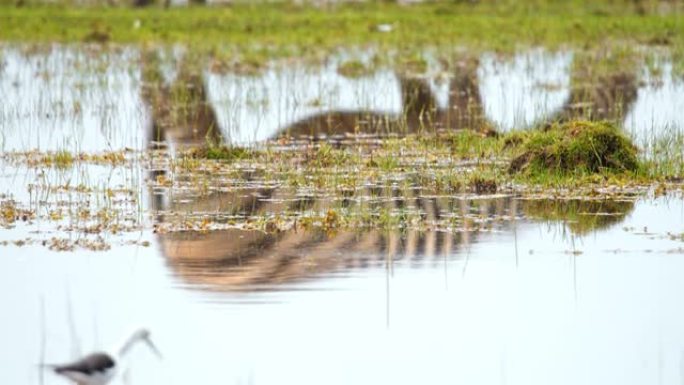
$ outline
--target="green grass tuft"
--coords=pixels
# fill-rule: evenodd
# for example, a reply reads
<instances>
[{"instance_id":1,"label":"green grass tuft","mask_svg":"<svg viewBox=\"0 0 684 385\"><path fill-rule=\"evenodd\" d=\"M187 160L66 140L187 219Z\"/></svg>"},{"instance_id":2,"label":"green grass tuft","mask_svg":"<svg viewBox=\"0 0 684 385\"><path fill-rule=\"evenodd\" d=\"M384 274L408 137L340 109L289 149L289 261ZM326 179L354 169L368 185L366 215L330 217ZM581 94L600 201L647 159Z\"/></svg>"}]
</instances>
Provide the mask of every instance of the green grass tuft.
<instances>
[{"instance_id":1,"label":"green grass tuft","mask_svg":"<svg viewBox=\"0 0 684 385\"><path fill-rule=\"evenodd\" d=\"M207 146L209 147L196 149L192 152L192 156L196 158L213 160L234 161L248 158L252 155L252 151L241 147L223 146Z\"/></svg>"},{"instance_id":2,"label":"green grass tuft","mask_svg":"<svg viewBox=\"0 0 684 385\"><path fill-rule=\"evenodd\" d=\"M61 168L67 168L73 165L75 159L73 155L69 151L65 150L61 150L56 153L52 156L51 163L55 165L56 167Z\"/></svg>"},{"instance_id":3,"label":"green grass tuft","mask_svg":"<svg viewBox=\"0 0 684 385\"><path fill-rule=\"evenodd\" d=\"M538 175L550 173L556 173L562 175L579 175L601 173L607 172L612 173L635 172L639 170L640 166L637 154L637 149L632 143L617 127L610 123L604 122L573 121L562 124L556 124L545 130L530 132L520 145L520 153L511 160L509 169L510 173L522 173L528 175Z\"/></svg>"},{"instance_id":4,"label":"green grass tuft","mask_svg":"<svg viewBox=\"0 0 684 385\"><path fill-rule=\"evenodd\" d=\"M358 60L349 60L339 65L337 71L341 75L350 78L357 78L370 75L372 72L372 68L371 68L362 62Z\"/></svg>"},{"instance_id":5,"label":"green grass tuft","mask_svg":"<svg viewBox=\"0 0 684 385\"><path fill-rule=\"evenodd\" d=\"M341 46L375 46L382 50L410 52L405 66L414 73L424 70L425 61L416 55L428 47L460 47L493 49L499 51L513 51L523 46L545 46L551 48L569 45L576 47L599 47L612 43L641 44L674 47L681 47L684 42L684 23L680 23L682 7L675 3L665 10L660 7L635 7L632 0L601 1L577 0L560 1L554 0L453 2L428 2L411 6L403 6L392 2L372 2L336 5L329 7L300 6L286 2L236 2L228 6L160 8L155 6L146 8L108 7L103 0L101 5L80 7L70 1L51 2L20 0L25 6L15 7L16 0L0 0L0 40L28 42L73 42L86 40L104 43L170 43L211 50L216 48L235 47L241 53L265 49L274 50L267 57L310 55L319 50L334 50ZM390 24L394 28L387 33L379 32L377 26Z\"/></svg>"}]
</instances>

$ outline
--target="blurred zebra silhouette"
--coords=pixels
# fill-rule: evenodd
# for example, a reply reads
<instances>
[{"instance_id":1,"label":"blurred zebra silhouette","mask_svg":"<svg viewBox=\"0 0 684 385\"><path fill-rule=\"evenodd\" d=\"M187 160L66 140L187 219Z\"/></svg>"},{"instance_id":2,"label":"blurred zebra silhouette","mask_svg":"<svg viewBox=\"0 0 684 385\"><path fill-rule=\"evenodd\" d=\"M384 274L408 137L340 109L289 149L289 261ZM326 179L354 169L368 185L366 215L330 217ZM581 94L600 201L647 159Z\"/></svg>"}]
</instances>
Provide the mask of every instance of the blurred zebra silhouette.
<instances>
[{"instance_id":1,"label":"blurred zebra silhouette","mask_svg":"<svg viewBox=\"0 0 684 385\"><path fill-rule=\"evenodd\" d=\"M382 231L375 229L265 232L256 230L225 230L202 233L192 232L158 234L162 250L174 271L186 281L208 290L247 290L310 278L345 269L386 266L388 262L422 266L440 263L449 258L461 258L482 233L482 226L472 224L479 219L505 232L516 226L512 218L528 216L553 222L559 220L553 213L576 214L577 221L569 224L570 231L580 234L617 224L634 206L629 202L612 205L603 203L519 201L512 197L501 197L494 199L461 199L457 197L439 197L435 192L393 189L388 187L367 187L357 195L374 198L367 203L370 213L381 209L387 212L408 210L428 222L457 217L454 231L428 231L406 230ZM452 130L488 126L477 82L477 60L467 60L450 79L448 108L440 108L428 84L422 79L401 79L402 112L398 117L372 111L331 111L313 115L277 130L273 135L273 140L281 135L332 138L350 133L391 133L397 135L419 132L429 126ZM153 55L146 60L144 98L151 112L150 139L154 146L173 148L225 142L213 105L209 100L201 67L181 63L174 84L163 84ZM160 192L152 195L152 209L160 212L157 220L164 221L163 212L216 215L265 216L293 212L324 212L334 204L325 198L300 196L290 189L260 187L209 193L198 198L177 193L172 198ZM560 120L581 116L598 119L621 118L634 102L636 84L630 76L620 74L594 85L574 87L566 104L554 118ZM151 170L152 177L164 175L168 170ZM578 100L585 100L582 109L576 105ZM544 204L560 205L541 210ZM351 200L341 205L359 204ZM607 212L612 215L590 215Z\"/></svg>"}]
</instances>

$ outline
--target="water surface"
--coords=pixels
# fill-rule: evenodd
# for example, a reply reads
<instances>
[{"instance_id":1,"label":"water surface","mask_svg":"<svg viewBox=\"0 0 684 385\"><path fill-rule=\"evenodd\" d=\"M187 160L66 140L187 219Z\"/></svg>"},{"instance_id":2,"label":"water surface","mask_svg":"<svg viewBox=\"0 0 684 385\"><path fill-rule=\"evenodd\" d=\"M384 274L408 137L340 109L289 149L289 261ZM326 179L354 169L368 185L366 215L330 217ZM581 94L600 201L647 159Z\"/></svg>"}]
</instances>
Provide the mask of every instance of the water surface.
<instances>
[{"instance_id":1,"label":"water surface","mask_svg":"<svg viewBox=\"0 0 684 385\"><path fill-rule=\"evenodd\" d=\"M182 49L160 55L161 65L131 47L110 52L57 46L35 51L3 45L0 90L5 102L0 107L0 203L36 214L4 223L0 236L0 305L5 311L0 324L0 378L11 384L61 384L63 380L39 369L39 364L65 361L92 350L110 347L136 326L147 326L165 356L161 362L143 348L134 351L127 379L129 384L284 384L470 383L481 384L674 384L684 382L684 312L680 311L684 260L684 206L680 191L621 196L617 199L529 200L512 194L443 196L417 187L404 197L392 189L355 202L253 183L239 189L198 194L191 190L173 190L151 182L162 176L174 176L169 162L178 146L206 144L208 139L245 144L286 137L342 143L355 135L370 138L459 129L485 122L500 130L529 127L580 113L618 120L631 134L666 138L681 129L682 82L665 69L659 83L621 74L612 78L605 94L578 102L579 91L595 95L572 80L574 53L535 50L511 56L464 57L447 66L431 60L425 75L413 76L383 67L357 78L340 74L341 56L313 66L275 66L257 74L184 66ZM450 227L382 230L374 228L281 231L241 230L163 232L158 226L169 218L191 219L206 214L227 223L236 217L267 216L292 211L323 210L331 205L363 205L417 216L429 222L449 220ZM25 159L57 151L100 154L122 150L123 161L78 162L63 168Z\"/></svg>"}]
</instances>

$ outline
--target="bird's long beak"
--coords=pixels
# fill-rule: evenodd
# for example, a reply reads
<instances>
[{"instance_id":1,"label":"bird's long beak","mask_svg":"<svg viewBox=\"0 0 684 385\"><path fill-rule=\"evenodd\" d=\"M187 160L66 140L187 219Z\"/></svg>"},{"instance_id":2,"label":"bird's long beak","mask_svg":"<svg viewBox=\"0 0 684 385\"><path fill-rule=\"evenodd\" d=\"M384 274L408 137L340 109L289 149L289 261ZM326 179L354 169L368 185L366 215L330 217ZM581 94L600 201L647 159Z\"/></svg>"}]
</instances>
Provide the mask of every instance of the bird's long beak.
<instances>
[{"instance_id":1,"label":"bird's long beak","mask_svg":"<svg viewBox=\"0 0 684 385\"><path fill-rule=\"evenodd\" d=\"M146 338L144 340L148 346L159 359L163 359L163 356L151 340L152 339Z\"/></svg>"}]
</instances>

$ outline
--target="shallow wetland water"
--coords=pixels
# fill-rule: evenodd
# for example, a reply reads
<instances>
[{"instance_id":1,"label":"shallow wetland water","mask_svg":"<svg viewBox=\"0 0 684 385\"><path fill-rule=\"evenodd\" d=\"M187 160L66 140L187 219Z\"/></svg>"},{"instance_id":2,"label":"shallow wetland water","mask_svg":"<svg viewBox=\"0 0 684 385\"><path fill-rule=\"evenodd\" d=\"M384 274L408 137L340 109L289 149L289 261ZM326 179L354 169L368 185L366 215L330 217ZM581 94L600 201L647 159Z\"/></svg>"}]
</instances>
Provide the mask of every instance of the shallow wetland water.
<instances>
[{"instance_id":1,"label":"shallow wetland water","mask_svg":"<svg viewBox=\"0 0 684 385\"><path fill-rule=\"evenodd\" d=\"M589 87L573 83L573 52L533 50L506 57L487 54L446 64L428 54L419 77L381 66L357 77L344 72L347 52L318 64L273 66L253 73L209 65L198 70L186 67L182 49L163 51L153 60L132 47L106 51L59 46L34 51L20 46L2 46L0 58L0 203L0 305L3 309L0 354L3 380L9 384L60 384L62 380L37 368L40 363L64 361L97 347L109 346L132 326L147 325L165 358L160 361L140 348L126 378L132 384L381 384L646 384L678 384L684 381L684 320L680 297L684 289L684 203L680 187L634 189L605 196L522 194L513 187L478 195L468 191L450 194L404 183L410 177L391 176L386 185L368 184L347 195L283 184L272 169L241 159L239 166L177 166L182 148L214 141L286 152L297 151L320 139L335 148L379 146L385 138L468 127L482 121L501 131L530 127L583 109L593 119L616 119L642 148L661 139L677 140L684 125L684 83L664 60L658 75L641 68L596 96ZM337 212L372 217L380 226L337 227Z\"/></svg>"}]
</instances>

